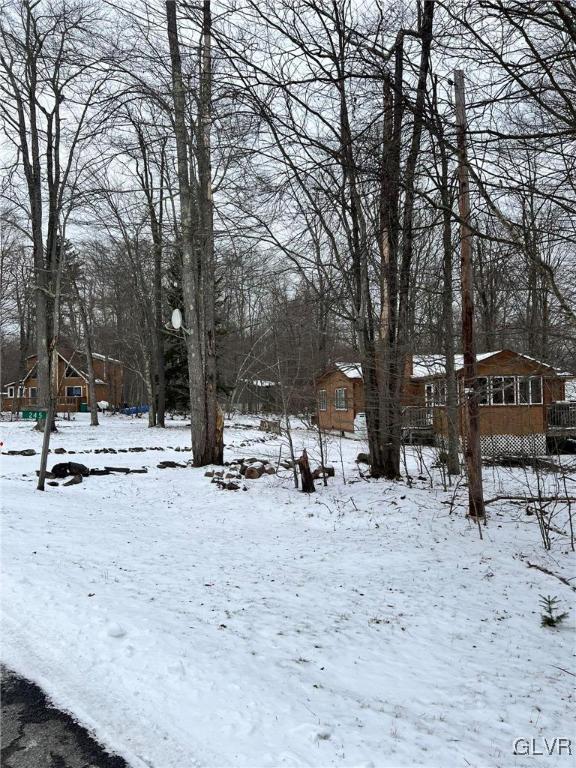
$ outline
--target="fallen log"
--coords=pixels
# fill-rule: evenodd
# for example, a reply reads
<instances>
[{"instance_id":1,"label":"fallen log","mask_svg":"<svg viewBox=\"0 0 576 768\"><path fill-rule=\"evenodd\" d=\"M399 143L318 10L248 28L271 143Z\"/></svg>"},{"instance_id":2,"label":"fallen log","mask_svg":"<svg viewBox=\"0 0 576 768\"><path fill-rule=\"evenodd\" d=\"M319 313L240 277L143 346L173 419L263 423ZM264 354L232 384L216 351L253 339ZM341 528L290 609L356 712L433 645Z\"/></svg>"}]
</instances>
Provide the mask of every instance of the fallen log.
<instances>
[{"instance_id":1,"label":"fallen log","mask_svg":"<svg viewBox=\"0 0 576 768\"><path fill-rule=\"evenodd\" d=\"M499 495L484 501L485 506L496 501L509 501L529 503L530 502L544 502L548 503L556 501L567 502L576 502L576 497L568 496L537 497L523 496L515 496Z\"/></svg>"}]
</instances>

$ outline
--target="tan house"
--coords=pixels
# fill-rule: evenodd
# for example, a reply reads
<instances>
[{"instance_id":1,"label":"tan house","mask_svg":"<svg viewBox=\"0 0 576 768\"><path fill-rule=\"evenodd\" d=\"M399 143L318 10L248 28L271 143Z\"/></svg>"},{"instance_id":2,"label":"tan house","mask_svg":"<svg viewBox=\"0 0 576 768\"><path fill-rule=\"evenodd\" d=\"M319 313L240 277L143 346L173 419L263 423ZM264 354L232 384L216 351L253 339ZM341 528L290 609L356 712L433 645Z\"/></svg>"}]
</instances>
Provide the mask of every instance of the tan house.
<instances>
[{"instance_id":1,"label":"tan house","mask_svg":"<svg viewBox=\"0 0 576 768\"><path fill-rule=\"evenodd\" d=\"M348 363L336 363L316 379L316 387L318 414L318 423L321 428L328 431L337 431L343 433L354 433L354 421L358 415L364 412L364 392L362 372L360 364Z\"/></svg>"},{"instance_id":2,"label":"tan house","mask_svg":"<svg viewBox=\"0 0 576 768\"><path fill-rule=\"evenodd\" d=\"M86 359L83 353L62 345L58 350L57 395L57 410L74 412L88 409L90 404L90 395L88 385L88 376L86 372ZM120 361L103 355L92 353L95 378L96 402L106 401L110 406L117 407L122 405L123 398L124 368ZM16 406L19 411L31 410L39 405L37 378L37 355L31 355L26 359L27 373L17 388L17 382L10 382L3 387L2 410L12 411L15 398L17 398Z\"/></svg>"},{"instance_id":3,"label":"tan house","mask_svg":"<svg viewBox=\"0 0 576 768\"><path fill-rule=\"evenodd\" d=\"M568 402L567 385L575 376L509 349L477 355L477 372L480 391L480 430L484 451L494 453L505 452L541 454L546 452L547 437L576 437L576 402ZM409 357L402 392L403 429L407 438L430 435L441 443L447 432L445 358L439 354ZM318 378L316 383L319 425L326 430L352 435L355 431L355 421L364 408L363 380L359 364L337 363ZM463 402L463 357L456 355L455 366L460 392L459 405ZM459 427L463 434L463 409L459 407Z\"/></svg>"}]
</instances>

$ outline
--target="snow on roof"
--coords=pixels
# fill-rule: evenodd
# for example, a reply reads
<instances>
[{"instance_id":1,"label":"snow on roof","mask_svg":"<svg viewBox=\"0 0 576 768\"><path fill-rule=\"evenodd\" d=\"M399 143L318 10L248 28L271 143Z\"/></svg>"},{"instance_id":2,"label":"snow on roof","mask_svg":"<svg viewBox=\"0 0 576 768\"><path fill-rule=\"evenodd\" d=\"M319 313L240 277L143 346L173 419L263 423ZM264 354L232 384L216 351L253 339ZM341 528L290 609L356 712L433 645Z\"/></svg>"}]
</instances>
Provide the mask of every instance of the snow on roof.
<instances>
[{"instance_id":1,"label":"snow on roof","mask_svg":"<svg viewBox=\"0 0 576 768\"><path fill-rule=\"evenodd\" d=\"M362 372L360 363L354 363L336 362L334 364L335 368L345 375L347 378L354 379L363 379Z\"/></svg>"},{"instance_id":2,"label":"snow on roof","mask_svg":"<svg viewBox=\"0 0 576 768\"><path fill-rule=\"evenodd\" d=\"M445 355L432 354L428 355L413 355L413 367L412 378L422 378L445 374ZM477 363L498 354L501 350L477 354L476 357ZM464 360L463 355L458 354L454 356L454 365L456 370L462 369L464 365Z\"/></svg>"},{"instance_id":3,"label":"snow on roof","mask_svg":"<svg viewBox=\"0 0 576 768\"><path fill-rule=\"evenodd\" d=\"M93 352L92 357L97 359L104 360L122 365L121 361L112 357Z\"/></svg>"},{"instance_id":4,"label":"snow on roof","mask_svg":"<svg viewBox=\"0 0 576 768\"><path fill-rule=\"evenodd\" d=\"M85 356L85 353L73 348L67 349L62 348L58 350L59 356L67 362L71 359L78 356L78 355ZM123 365L122 361L108 356L93 352L92 355L93 358ZM37 353L32 353L25 358L27 359L37 357Z\"/></svg>"},{"instance_id":5,"label":"snow on roof","mask_svg":"<svg viewBox=\"0 0 576 768\"><path fill-rule=\"evenodd\" d=\"M574 375L573 373L567 372L543 362L526 354L522 353L515 353L524 358L527 359L551 369L555 371L556 375L560 377L573 377Z\"/></svg>"},{"instance_id":6,"label":"snow on roof","mask_svg":"<svg viewBox=\"0 0 576 768\"><path fill-rule=\"evenodd\" d=\"M431 355L413 355L413 369L412 378L423 378L445 374L445 355L429 354ZM568 378L573 377L573 374L561 370L541 361L520 352L514 352L515 355L531 361L539 365L554 371L557 376ZM480 362L498 354L505 350L498 350L496 351L481 353L476 355L477 362ZM456 371L462 370L464 366L464 359L462 354L458 354L454 356L454 363Z\"/></svg>"}]
</instances>

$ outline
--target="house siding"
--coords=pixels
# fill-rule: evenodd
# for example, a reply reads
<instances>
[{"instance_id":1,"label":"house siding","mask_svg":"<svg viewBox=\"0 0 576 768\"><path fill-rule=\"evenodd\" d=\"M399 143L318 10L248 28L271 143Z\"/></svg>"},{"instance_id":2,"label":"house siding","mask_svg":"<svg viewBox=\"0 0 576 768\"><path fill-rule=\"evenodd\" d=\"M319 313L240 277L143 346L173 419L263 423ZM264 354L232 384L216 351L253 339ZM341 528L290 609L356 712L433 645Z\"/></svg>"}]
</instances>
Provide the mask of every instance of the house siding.
<instances>
[{"instance_id":1,"label":"house siding","mask_svg":"<svg viewBox=\"0 0 576 768\"><path fill-rule=\"evenodd\" d=\"M502 435L522 436L544 434L547 430L547 411L549 404L565 399L565 380L554 375L549 367L508 350L505 350L477 363L477 376L543 376L542 404L526 405L480 405L480 432L483 437ZM363 380L351 380L335 369L317 379L317 389L327 389L328 410L319 412L319 423L322 428L332 430L353 431L355 415L364 410ZM432 376L415 380L409 378L413 368L409 362L406 368L406 375L402 388L402 406L425 406L425 384L444 377ZM333 405L335 388L346 385L349 393L353 392L354 398L349 403L349 412L336 412ZM446 408L434 406L432 416L433 432L444 437L447 433ZM464 411L459 407L460 432L464 433ZM463 371L458 373L459 387L463 386Z\"/></svg>"},{"instance_id":2,"label":"house siding","mask_svg":"<svg viewBox=\"0 0 576 768\"><path fill-rule=\"evenodd\" d=\"M363 386L361 380L350 379L339 371L332 371L319 378L317 382L317 392L322 389L326 390L327 406L326 411L318 411L318 422L321 429L348 432L354 432L354 421L356 414L363 410ZM335 409L335 391L339 388L345 388L347 395L347 411Z\"/></svg>"},{"instance_id":3,"label":"house siding","mask_svg":"<svg viewBox=\"0 0 576 768\"><path fill-rule=\"evenodd\" d=\"M81 375L65 376L68 365L75 369L74 356L68 361L59 355L58 360L57 383L57 409L75 412L80 410L81 404L90 404L88 381ZM96 379L100 379L105 383L96 383L95 388L97 401L106 401L115 406L122 406L123 384L124 369L120 363L94 358L94 371ZM30 397L30 388L38 387L37 377L29 375L36 365L36 356L32 356L27 359L28 376L23 383L25 396L20 399L19 404L20 408L32 407L38 404L37 397ZM81 387L81 397L67 396L67 387ZM13 403L13 398L4 397L2 404L3 409L12 411Z\"/></svg>"}]
</instances>

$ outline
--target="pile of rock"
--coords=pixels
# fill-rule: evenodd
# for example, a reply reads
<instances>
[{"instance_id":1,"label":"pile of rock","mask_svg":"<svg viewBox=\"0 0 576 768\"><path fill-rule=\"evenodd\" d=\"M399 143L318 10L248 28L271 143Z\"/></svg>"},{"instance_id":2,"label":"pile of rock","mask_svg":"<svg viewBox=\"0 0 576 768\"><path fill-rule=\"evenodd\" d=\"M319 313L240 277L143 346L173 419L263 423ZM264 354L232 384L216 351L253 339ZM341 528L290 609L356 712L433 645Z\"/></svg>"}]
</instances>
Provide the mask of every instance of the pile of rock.
<instances>
[{"instance_id":1,"label":"pile of rock","mask_svg":"<svg viewBox=\"0 0 576 768\"><path fill-rule=\"evenodd\" d=\"M95 449L73 450L67 449L63 447L58 447L54 449L49 449L48 453L53 453L57 455L82 453L80 454L109 454L126 453L130 452L134 453L150 451L163 451L167 450L184 451L190 452L191 449L187 447L184 448L168 446L168 448L160 446L147 446L149 447L135 446L137 447L123 448L104 447ZM7 450L2 452L2 455L13 456L33 456L37 453L35 449L30 448L22 450Z\"/></svg>"}]
</instances>

